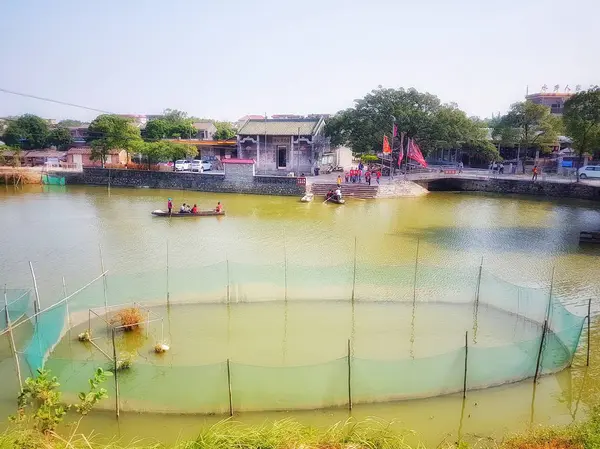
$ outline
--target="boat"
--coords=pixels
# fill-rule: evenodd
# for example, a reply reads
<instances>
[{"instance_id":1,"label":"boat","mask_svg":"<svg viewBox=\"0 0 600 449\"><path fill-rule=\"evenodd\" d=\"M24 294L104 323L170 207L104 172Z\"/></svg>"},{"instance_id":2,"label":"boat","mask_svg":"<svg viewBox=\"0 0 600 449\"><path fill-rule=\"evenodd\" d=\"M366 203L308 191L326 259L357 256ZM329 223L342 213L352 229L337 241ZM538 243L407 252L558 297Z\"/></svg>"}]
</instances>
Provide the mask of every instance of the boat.
<instances>
[{"instance_id":1,"label":"boat","mask_svg":"<svg viewBox=\"0 0 600 449\"><path fill-rule=\"evenodd\" d=\"M200 210L196 213L183 213L175 212L169 213L168 211L160 210L154 210L151 215L162 217L188 217L211 216L225 216L225 211L218 212L214 210Z\"/></svg>"},{"instance_id":2,"label":"boat","mask_svg":"<svg viewBox=\"0 0 600 449\"><path fill-rule=\"evenodd\" d=\"M313 200L314 196L315 195L311 193L307 193L301 198L301 202L311 202Z\"/></svg>"},{"instance_id":3,"label":"boat","mask_svg":"<svg viewBox=\"0 0 600 449\"><path fill-rule=\"evenodd\" d=\"M600 244L600 231L592 232L594 231L580 231L579 243L596 243Z\"/></svg>"},{"instance_id":4,"label":"boat","mask_svg":"<svg viewBox=\"0 0 600 449\"><path fill-rule=\"evenodd\" d=\"M339 199L332 197L328 200L326 198L325 202L329 202L339 204L345 204L345 200L342 198L343 199Z\"/></svg>"}]
</instances>

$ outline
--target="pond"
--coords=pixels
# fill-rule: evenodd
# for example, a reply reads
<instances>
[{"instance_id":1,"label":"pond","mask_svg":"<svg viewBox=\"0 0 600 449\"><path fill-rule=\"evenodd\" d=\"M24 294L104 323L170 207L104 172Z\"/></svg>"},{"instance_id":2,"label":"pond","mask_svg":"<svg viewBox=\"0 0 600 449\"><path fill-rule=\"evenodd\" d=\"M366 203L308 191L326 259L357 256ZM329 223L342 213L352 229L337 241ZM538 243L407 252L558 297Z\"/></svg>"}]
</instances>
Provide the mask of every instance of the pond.
<instances>
[{"instance_id":1,"label":"pond","mask_svg":"<svg viewBox=\"0 0 600 449\"><path fill-rule=\"evenodd\" d=\"M89 187L29 186L19 190L0 190L0 280L10 288L31 287L30 260L35 268L42 308L55 302L63 296L62 276L71 293L107 270L109 303L144 301L161 318L137 335L118 335L118 346L143 361L150 357L153 344L162 337L174 346L169 353L151 363L192 367L223 363L227 359L244 367L304 366L342 360L347 354L347 339L352 339L352 357L388 361L416 354L417 360L463 348L464 330L474 333L472 302L476 292L479 268L508 284L548 296L550 287L572 313L586 315L588 298L597 298L600 290L600 248L579 248L578 231L600 227L600 206L592 202L437 192L423 197L351 202L341 206L316 202L305 204L294 198L137 189L111 189ZM575 367L542 378L535 391L530 380L468 393L463 411L461 394L378 404L356 404L351 415L360 419L371 416L397 421L397 427L413 429L429 444L464 433L487 435L522 429L530 423L565 423L582 413L595 393L590 386L594 371L576 367L586 360L576 356ZM84 425L102 432L149 436L168 441L183 435L192 436L199 426L219 420L222 416L123 413L117 427L113 411L98 411ZM124 408L183 413L199 411L184 400L197 372L182 373L179 400L169 396L168 381L138 370L128 374L131 386L146 383L163 395L162 408L139 403L140 391L125 401ZM482 311L478 318L478 346L491 348L514 340L529 341L540 330L526 321L508 321L496 311ZM65 389L76 388L77 362L105 366L101 352L65 337L50 357L49 366L61 371ZM348 416L347 406L320 410L247 412L237 416L248 423L293 416L308 424L327 425ZM164 207L167 198L208 208L222 201L227 216L172 220L150 216L152 210ZM87 327L87 308L103 306L103 283L97 282L76 304L83 317L74 325L74 335ZM16 385L9 348L1 347L0 375L8 384ZM10 413L15 396L3 389L0 406L3 415ZM22 326L18 341L25 342L28 326ZM416 314L410 305L413 295L417 300ZM165 307L167 294L174 307ZM591 341L600 339L595 330ZM301 378L287 382L301 384Z\"/></svg>"}]
</instances>

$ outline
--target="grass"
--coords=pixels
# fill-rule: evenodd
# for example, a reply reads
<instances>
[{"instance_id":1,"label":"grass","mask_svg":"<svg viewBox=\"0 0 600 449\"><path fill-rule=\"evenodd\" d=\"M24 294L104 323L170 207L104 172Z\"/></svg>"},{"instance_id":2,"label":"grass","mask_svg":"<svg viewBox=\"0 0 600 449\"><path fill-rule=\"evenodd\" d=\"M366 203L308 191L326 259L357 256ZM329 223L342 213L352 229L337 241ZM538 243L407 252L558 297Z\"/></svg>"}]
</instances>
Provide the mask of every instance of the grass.
<instances>
[{"instance_id":1,"label":"grass","mask_svg":"<svg viewBox=\"0 0 600 449\"><path fill-rule=\"evenodd\" d=\"M0 435L0 449L187 449L423 449L421 445L414 447L405 442L405 434L391 430L389 423L373 419L358 422L351 419L337 424L325 430L305 426L291 419L287 419L267 424L259 425L245 425L232 420L225 420L201 431L194 440L181 441L169 446L148 440L140 440L125 442L115 439L108 442L97 435L89 436L77 433L77 428L67 437L62 437L56 434L45 436L37 432L25 429L13 428ZM494 449L600 449L600 408L595 408L587 421L563 427L541 427L531 432L509 437L502 441L490 441L480 442L473 447L477 449L487 448ZM460 442L457 449L470 449L468 444ZM447 444L440 447L447 449L458 446Z\"/></svg>"},{"instance_id":2,"label":"grass","mask_svg":"<svg viewBox=\"0 0 600 449\"><path fill-rule=\"evenodd\" d=\"M135 329L139 327L140 323L144 322L145 318L142 313L139 307L129 307L120 310L115 313L111 320L111 324L117 324L124 327L122 328L126 331L130 331Z\"/></svg>"}]
</instances>

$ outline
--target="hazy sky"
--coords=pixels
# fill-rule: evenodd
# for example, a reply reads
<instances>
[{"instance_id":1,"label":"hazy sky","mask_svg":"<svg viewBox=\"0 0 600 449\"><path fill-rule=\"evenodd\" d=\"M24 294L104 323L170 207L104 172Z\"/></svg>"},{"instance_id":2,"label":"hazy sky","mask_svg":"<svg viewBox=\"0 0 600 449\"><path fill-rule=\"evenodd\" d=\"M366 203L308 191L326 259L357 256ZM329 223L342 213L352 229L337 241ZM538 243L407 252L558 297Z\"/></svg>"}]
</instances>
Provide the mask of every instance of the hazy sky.
<instances>
[{"instance_id":1,"label":"hazy sky","mask_svg":"<svg viewBox=\"0 0 600 449\"><path fill-rule=\"evenodd\" d=\"M438 95L445 102L455 102L470 115L489 116L522 99L528 84L531 92L543 86L600 84L600 35L598 31L600 0L452 0L302 0L298 1L246 0L112 0L94 1L44 0L0 0L0 88L8 89L118 113L159 113L165 108L182 109L195 116L234 120L246 114L309 113L330 113L352 105L352 101L380 85L387 87L412 87ZM0 116L33 113L50 118L92 119L97 113L0 92Z\"/></svg>"}]
</instances>

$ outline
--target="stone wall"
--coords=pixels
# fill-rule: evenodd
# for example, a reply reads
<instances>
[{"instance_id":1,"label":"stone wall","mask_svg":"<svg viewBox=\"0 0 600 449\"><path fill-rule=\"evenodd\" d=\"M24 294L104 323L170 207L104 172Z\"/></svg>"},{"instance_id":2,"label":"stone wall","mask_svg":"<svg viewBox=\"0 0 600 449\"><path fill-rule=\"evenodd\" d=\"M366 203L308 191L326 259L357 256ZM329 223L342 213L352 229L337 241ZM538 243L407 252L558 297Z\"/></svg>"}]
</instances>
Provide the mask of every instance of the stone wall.
<instances>
[{"instance_id":1,"label":"stone wall","mask_svg":"<svg viewBox=\"0 0 600 449\"><path fill-rule=\"evenodd\" d=\"M592 185L585 183L569 183L541 181L532 182L528 180L495 178L489 179L447 178L442 179L422 180L416 182L430 191L476 191L509 194L521 194L551 197L573 198L600 201L600 185Z\"/></svg>"},{"instance_id":2,"label":"stone wall","mask_svg":"<svg viewBox=\"0 0 600 449\"><path fill-rule=\"evenodd\" d=\"M224 174L162 172L133 170L124 170L93 168L84 168L81 173L64 173L67 184L106 186L117 187L144 187L160 189L192 190L210 192L239 193L290 196L303 196L305 192L305 185L297 185L295 177L256 176L242 182L238 181L234 182L226 181Z\"/></svg>"}]
</instances>

